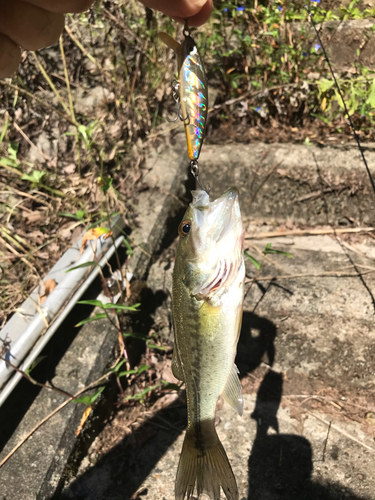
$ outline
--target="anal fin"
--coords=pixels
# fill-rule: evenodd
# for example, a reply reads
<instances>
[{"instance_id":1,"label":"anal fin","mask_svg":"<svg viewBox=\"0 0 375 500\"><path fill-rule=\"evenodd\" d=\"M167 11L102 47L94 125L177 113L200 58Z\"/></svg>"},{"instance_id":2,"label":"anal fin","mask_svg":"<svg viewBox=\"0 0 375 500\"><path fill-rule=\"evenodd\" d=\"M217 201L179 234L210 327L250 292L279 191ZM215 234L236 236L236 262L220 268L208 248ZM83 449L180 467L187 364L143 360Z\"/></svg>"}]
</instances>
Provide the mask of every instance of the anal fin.
<instances>
[{"instance_id":1,"label":"anal fin","mask_svg":"<svg viewBox=\"0 0 375 500\"><path fill-rule=\"evenodd\" d=\"M242 388L238 376L239 371L236 365L234 363L224 390L222 396L227 403L231 405L234 410L240 415L244 414L243 413L243 401Z\"/></svg>"}]
</instances>

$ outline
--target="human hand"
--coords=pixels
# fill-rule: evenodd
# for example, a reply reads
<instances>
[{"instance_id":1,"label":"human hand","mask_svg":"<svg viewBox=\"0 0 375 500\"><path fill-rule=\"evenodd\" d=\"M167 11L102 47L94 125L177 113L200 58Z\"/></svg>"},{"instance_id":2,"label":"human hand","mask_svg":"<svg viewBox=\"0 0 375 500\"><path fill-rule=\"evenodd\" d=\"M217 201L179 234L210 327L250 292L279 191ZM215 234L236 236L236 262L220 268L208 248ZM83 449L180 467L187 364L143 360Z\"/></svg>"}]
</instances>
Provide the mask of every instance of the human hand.
<instances>
[{"instance_id":1,"label":"human hand","mask_svg":"<svg viewBox=\"0 0 375 500\"><path fill-rule=\"evenodd\" d=\"M64 13L71 12L81 12L87 10L93 2L93 0L0 0L0 78L10 76L16 71L20 61L21 48L28 50L36 50L54 44L58 39L63 30L64 24Z\"/></svg>"},{"instance_id":2,"label":"human hand","mask_svg":"<svg viewBox=\"0 0 375 500\"><path fill-rule=\"evenodd\" d=\"M175 1L167 0L140 0L145 6L162 12L177 21L183 23L187 18L189 21L189 26L199 26L205 23L210 16L213 8L213 0L173 0Z\"/></svg>"}]
</instances>

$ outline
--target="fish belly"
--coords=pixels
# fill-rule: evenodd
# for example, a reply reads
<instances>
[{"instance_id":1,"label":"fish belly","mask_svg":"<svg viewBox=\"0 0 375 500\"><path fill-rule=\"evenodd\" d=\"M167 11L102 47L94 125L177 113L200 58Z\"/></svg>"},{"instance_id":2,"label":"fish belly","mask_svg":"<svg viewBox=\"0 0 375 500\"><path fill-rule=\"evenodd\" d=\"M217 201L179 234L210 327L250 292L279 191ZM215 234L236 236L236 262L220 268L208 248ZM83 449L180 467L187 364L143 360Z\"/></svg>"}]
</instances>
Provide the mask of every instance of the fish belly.
<instances>
[{"instance_id":1,"label":"fish belly","mask_svg":"<svg viewBox=\"0 0 375 500\"><path fill-rule=\"evenodd\" d=\"M222 295L221 300L211 301L199 301L189 295L188 291L180 287L181 299L174 308L175 326L175 343L176 355L181 366L187 393L189 426L193 423L214 418L216 404L219 396L223 391L233 367L239 331L242 300L243 295L236 282Z\"/></svg>"}]
</instances>

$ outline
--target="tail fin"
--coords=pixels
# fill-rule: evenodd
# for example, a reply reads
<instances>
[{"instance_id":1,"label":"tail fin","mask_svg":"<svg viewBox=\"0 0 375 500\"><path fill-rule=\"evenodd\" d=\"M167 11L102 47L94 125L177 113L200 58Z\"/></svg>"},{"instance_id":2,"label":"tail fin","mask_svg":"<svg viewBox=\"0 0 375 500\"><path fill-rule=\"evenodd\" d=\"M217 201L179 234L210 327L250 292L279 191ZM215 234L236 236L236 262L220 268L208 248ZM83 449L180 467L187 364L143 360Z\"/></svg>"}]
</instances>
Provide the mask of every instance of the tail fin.
<instances>
[{"instance_id":1,"label":"tail fin","mask_svg":"<svg viewBox=\"0 0 375 500\"><path fill-rule=\"evenodd\" d=\"M220 485L226 496L227 500L238 500L238 490L235 478L225 451L217 435L213 420L201 422L198 426L187 429L183 445L177 473L175 491L175 500L189 500L194 491L195 485L197 486L197 493L198 497L203 492L209 495L212 500L220 500Z\"/></svg>"}]
</instances>

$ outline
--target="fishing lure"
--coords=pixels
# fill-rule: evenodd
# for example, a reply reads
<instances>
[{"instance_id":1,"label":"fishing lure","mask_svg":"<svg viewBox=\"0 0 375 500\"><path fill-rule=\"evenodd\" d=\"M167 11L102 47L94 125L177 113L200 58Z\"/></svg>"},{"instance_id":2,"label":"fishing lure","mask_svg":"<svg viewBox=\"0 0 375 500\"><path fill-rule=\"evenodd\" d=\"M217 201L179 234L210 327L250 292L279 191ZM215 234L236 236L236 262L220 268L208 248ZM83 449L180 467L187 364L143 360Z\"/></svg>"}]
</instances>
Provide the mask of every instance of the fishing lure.
<instances>
[{"instance_id":1,"label":"fishing lure","mask_svg":"<svg viewBox=\"0 0 375 500\"><path fill-rule=\"evenodd\" d=\"M196 45L190 33L187 21L183 32L185 39L181 44L165 32L159 33L159 38L170 48L176 53L178 65L178 79L172 81L172 94L177 106L177 116L184 124L186 134L188 154L191 161L192 174L197 178L198 174L198 161L205 133L207 121L208 103L208 94L206 74Z\"/></svg>"}]
</instances>

